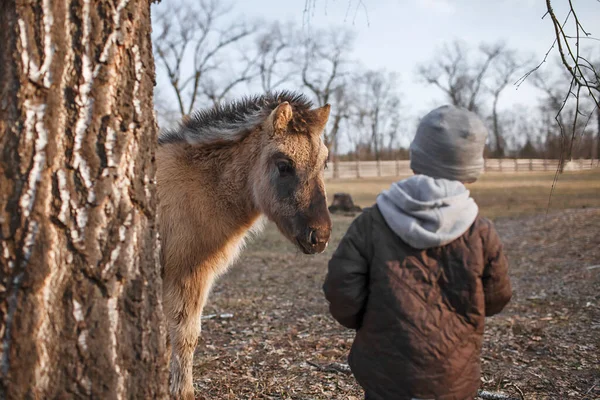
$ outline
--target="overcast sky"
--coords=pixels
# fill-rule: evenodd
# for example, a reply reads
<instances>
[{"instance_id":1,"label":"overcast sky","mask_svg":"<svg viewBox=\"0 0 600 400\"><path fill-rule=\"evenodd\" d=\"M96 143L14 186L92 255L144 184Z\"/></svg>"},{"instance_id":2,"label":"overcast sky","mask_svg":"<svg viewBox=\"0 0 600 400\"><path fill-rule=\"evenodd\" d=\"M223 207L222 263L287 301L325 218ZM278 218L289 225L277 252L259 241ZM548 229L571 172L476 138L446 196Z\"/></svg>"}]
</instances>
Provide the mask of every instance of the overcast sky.
<instances>
[{"instance_id":1,"label":"overcast sky","mask_svg":"<svg viewBox=\"0 0 600 400\"><path fill-rule=\"evenodd\" d=\"M292 21L308 30L331 26L347 26L353 28L357 34L354 56L366 67L375 69L382 68L399 73L404 105L408 107L406 112L415 119L445 101L441 92L418 81L415 73L417 65L431 59L443 43L459 39L474 47L483 42L493 43L502 40L510 47L541 60L554 39L553 27L548 17L542 20L545 10L545 0L362 0L361 4L356 0L317 0L308 15L304 12L306 0L239 0L234 2L233 16L239 15L266 20ZM575 5L584 26L596 37L600 37L600 0L574 0ZM538 94L536 90L524 84L518 91L512 86L502 95L500 108L510 108L516 104L533 105ZM566 0L554 0L556 13L560 18L564 18ZM172 7L172 1L164 1L154 8ZM600 48L600 42L588 40L587 44Z\"/></svg>"}]
</instances>

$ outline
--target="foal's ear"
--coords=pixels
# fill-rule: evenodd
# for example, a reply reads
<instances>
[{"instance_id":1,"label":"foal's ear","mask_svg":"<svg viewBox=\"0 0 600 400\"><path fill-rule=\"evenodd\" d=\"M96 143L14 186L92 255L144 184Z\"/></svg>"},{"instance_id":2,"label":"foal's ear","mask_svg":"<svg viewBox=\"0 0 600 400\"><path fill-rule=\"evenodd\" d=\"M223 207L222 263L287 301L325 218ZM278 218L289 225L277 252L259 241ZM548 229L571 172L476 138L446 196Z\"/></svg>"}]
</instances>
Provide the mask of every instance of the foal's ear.
<instances>
[{"instance_id":1,"label":"foal's ear","mask_svg":"<svg viewBox=\"0 0 600 400\"><path fill-rule=\"evenodd\" d=\"M280 104L273 110L271 114L273 125L274 131L277 133L281 132L285 132L290 121L292 120L293 114L291 105L287 101Z\"/></svg>"},{"instance_id":2,"label":"foal's ear","mask_svg":"<svg viewBox=\"0 0 600 400\"><path fill-rule=\"evenodd\" d=\"M315 127L320 131L322 131L325 127L328 121L328 120L330 113L330 104L329 104L324 105L324 106L311 111L315 119L314 118L315 123Z\"/></svg>"}]
</instances>

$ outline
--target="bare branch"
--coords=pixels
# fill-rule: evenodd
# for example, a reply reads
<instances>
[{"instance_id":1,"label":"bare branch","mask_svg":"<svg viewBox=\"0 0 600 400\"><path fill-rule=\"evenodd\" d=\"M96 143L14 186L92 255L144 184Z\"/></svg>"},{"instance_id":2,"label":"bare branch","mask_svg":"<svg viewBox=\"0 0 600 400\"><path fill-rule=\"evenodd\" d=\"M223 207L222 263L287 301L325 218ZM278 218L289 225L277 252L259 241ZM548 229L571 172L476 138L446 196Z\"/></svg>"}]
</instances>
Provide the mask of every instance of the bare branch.
<instances>
[{"instance_id":1,"label":"bare branch","mask_svg":"<svg viewBox=\"0 0 600 400\"><path fill-rule=\"evenodd\" d=\"M560 164L557 173L561 172L564 162L565 144L567 140L562 114L565 110L565 106L572 98L575 102L570 137L570 144L566 150L568 160L572 155L573 147L578 128L577 117L582 114L580 109L581 103L580 99L582 92L586 93L588 98L595 104L595 110L599 107L600 92L599 75L595 67L586 57L581 54L581 43L583 39L593 39L590 34L583 26L574 5L572 0L568 1L569 7L565 18L561 24L550 0L546 0L546 14L550 19L554 30L555 36L553 43L541 63L522 77L517 83L520 84L534 73L539 74L539 68L546 60L551 51L556 48L564 71L568 74L570 83L561 102L557 101L556 94L547 96L556 113L554 118L560 130L561 139ZM544 90L548 95L552 92L539 80L534 80L534 84ZM574 35L566 31L571 21L570 29L574 31ZM580 131L583 135L585 127ZM600 126L598 135L600 141Z\"/></svg>"},{"instance_id":2,"label":"bare branch","mask_svg":"<svg viewBox=\"0 0 600 400\"><path fill-rule=\"evenodd\" d=\"M167 74L170 85L177 99L180 114L184 116L192 112L200 100L205 100L213 102L220 101L237 85L252 79L255 75L254 69L256 65L256 57L243 57L227 65L236 67L225 71L222 67L224 54L231 60L234 47L256 33L257 27L244 21L235 20L229 23L224 20L233 12L231 7L218 0L202 0L198 2L184 1L179 6L167 9L156 17L156 24L159 28L153 42L158 61L157 66ZM222 89L217 92L215 81ZM247 45L242 54L248 51ZM205 91L206 87L212 90Z\"/></svg>"},{"instance_id":3,"label":"bare branch","mask_svg":"<svg viewBox=\"0 0 600 400\"><path fill-rule=\"evenodd\" d=\"M501 52L497 54L496 62L493 63L491 70L492 77L486 85L487 89L492 95L493 99L492 106L492 118L493 132L496 144L495 153L495 157L503 157L505 153L504 145L505 139L503 135L501 126L499 122L498 107L500 96L512 81L517 74L526 69L531 61L522 61L516 52L509 49L503 48Z\"/></svg>"},{"instance_id":4,"label":"bare branch","mask_svg":"<svg viewBox=\"0 0 600 400\"><path fill-rule=\"evenodd\" d=\"M599 99L597 95L598 87L594 82L590 83L589 78L582 70L580 51L580 33L591 36L583 27L573 6L572 0L569 0L569 10L567 19L572 16L575 23L576 39L574 51L562 24L560 24L555 13L550 0L546 0L547 10L553 24L560 57L563 65L567 70L578 87L585 88L590 96L596 104L596 106L600 106ZM598 75L595 73L592 79L598 80ZM573 61L573 65L569 64Z\"/></svg>"},{"instance_id":5,"label":"bare branch","mask_svg":"<svg viewBox=\"0 0 600 400\"><path fill-rule=\"evenodd\" d=\"M437 57L427 63L420 66L417 72L426 83L436 86L443 91L453 105L463 107L476 112L480 106L481 89L484 81L488 75L490 67L504 49L504 45L480 45L479 61L471 61L470 56L470 51L463 43L456 41L450 45L445 44Z\"/></svg>"},{"instance_id":6,"label":"bare branch","mask_svg":"<svg viewBox=\"0 0 600 400\"><path fill-rule=\"evenodd\" d=\"M302 84L313 93L319 105L335 102L336 104L332 107L331 128L324 131L324 142L329 147L335 145L341 121L346 113L346 92L345 87L347 83L348 68L351 64L349 54L353 45L354 37L351 31L336 29L332 29L328 31L320 31L310 37L305 37L301 44L303 56L301 75Z\"/></svg>"},{"instance_id":7,"label":"bare branch","mask_svg":"<svg viewBox=\"0 0 600 400\"><path fill-rule=\"evenodd\" d=\"M296 44L294 39L296 32L293 25L289 24L289 29L285 31L277 21L271 25L268 29L258 37L255 44L257 49L258 56L257 65L262 88L266 92L272 91L290 79L292 75L299 72L294 68L295 64L293 51Z\"/></svg>"},{"instance_id":8,"label":"bare branch","mask_svg":"<svg viewBox=\"0 0 600 400\"><path fill-rule=\"evenodd\" d=\"M481 45L480 48L481 52L486 55L484 62L478 68L479 70L474 78L472 82L472 87L467 108L470 110L476 110L477 106L476 105L477 97L482 86L483 80L489 68L492 63L504 50L504 45L497 45L491 46Z\"/></svg>"},{"instance_id":9,"label":"bare branch","mask_svg":"<svg viewBox=\"0 0 600 400\"><path fill-rule=\"evenodd\" d=\"M219 84L212 80L206 82L203 86L203 92L213 103L213 105L217 105L224 101L230 91L232 91L235 86L242 83L251 81L257 74L253 71L257 61L256 58L246 60L246 68L240 72L238 78L230 80L229 83Z\"/></svg>"},{"instance_id":10,"label":"bare branch","mask_svg":"<svg viewBox=\"0 0 600 400\"><path fill-rule=\"evenodd\" d=\"M388 140L388 150L392 149L398 137L400 122L400 113L401 109L400 96L397 89L398 85L396 75L385 71L368 71L354 79L354 85L357 89L353 96L355 100L353 104L354 111L351 116L353 120L356 131L362 132L366 140L368 136L367 149L374 154L376 160L380 160L382 150L384 150L384 139Z\"/></svg>"}]
</instances>

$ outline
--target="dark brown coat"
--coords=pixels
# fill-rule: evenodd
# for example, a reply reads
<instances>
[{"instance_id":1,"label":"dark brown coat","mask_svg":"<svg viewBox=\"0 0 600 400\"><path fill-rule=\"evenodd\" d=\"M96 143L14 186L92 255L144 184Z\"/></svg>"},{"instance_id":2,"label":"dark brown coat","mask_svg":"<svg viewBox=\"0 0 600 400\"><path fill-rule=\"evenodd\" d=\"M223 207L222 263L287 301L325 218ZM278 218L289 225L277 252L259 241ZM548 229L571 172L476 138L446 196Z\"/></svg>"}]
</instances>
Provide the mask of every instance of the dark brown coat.
<instances>
[{"instance_id":1,"label":"dark brown coat","mask_svg":"<svg viewBox=\"0 0 600 400\"><path fill-rule=\"evenodd\" d=\"M509 301L512 293L508 272L508 264L503 252L501 242L491 222L479 216L468 231L456 240L445 246L423 250L414 249L402 241L387 225L376 206L366 211L354 221L331 259L324 289L333 317L346 327L358 330L349 358L349 363L355 377L372 399L396 400L416 398L425 399L461 400L474 398L479 387L480 373L480 354L484 329L484 318L500 312Z\"/></svg>"}]
</instances>

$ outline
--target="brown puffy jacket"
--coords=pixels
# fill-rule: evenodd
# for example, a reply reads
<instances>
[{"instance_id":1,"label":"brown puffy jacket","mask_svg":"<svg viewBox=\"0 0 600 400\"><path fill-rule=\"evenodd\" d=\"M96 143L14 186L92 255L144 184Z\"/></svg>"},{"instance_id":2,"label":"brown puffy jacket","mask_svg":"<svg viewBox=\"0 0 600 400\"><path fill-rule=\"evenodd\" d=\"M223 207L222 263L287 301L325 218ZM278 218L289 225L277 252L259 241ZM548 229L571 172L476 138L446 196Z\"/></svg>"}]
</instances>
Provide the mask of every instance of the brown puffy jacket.
<instances>
[{"instance_id":1,"label":"brown puffy jacket","mask_svg":"<svg viewBox=\"0 0 600 400\"><path fill-rule=\"evenodd\" d=\"M480 373L480 357L484 328L484 318L500 312L509 301L512 293L508 273L508 264L503 252L501 242L491 222L478 216L468 231L448 245L422 250L412 248L401 240L387 225L376 205L362 214L354 221L330 261L326 280L323 288L333 317L346 327L358 330L349 357L349 363L355 377L371 398L378 400L424 399L461 400L474 398L479 387Z\"/></svg>"}]
</instances>

